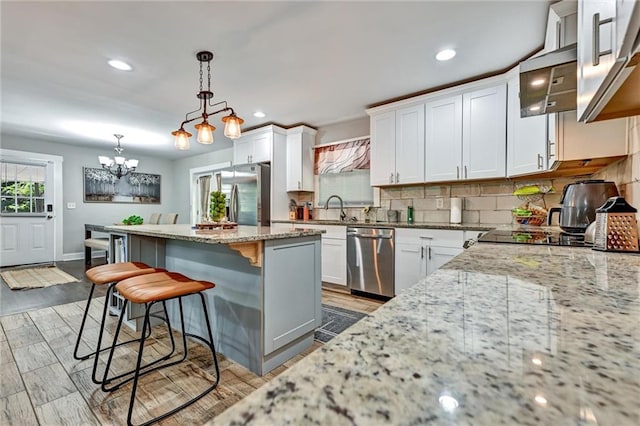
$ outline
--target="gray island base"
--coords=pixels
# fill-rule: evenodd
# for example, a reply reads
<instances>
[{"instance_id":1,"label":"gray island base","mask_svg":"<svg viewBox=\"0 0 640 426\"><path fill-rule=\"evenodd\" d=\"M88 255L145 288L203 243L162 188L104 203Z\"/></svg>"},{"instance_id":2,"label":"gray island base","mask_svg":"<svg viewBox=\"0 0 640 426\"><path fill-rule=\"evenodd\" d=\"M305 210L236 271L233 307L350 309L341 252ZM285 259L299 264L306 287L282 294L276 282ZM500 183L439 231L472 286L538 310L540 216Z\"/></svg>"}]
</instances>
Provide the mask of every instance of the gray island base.
<instances>
[{"instance_id":1,"label":"gray island base","mask_svg":"<svg viewBox=\"0 0 640 426\"><path fill-rule=\"evenodd\" d=\"M199 231L191 229L189 225L108 226L112 253L120 259L142 262L183 274L193 279L210 281L216 284L215 288L205 292L217 351L260 376L265 374L306 349L313 344L314 330L321 325L321 284L320 231L314 230L273 231L267 227L241 226L233 230L215 230ZM185 323L189 333L205 336L206 330L202 320L200 303L193 295L183 299ZM179 324L179 310L177 301L167 304L172 324ZM132 307L128 325L139 327L138 309Z\"/></svg>"}]
</instances>

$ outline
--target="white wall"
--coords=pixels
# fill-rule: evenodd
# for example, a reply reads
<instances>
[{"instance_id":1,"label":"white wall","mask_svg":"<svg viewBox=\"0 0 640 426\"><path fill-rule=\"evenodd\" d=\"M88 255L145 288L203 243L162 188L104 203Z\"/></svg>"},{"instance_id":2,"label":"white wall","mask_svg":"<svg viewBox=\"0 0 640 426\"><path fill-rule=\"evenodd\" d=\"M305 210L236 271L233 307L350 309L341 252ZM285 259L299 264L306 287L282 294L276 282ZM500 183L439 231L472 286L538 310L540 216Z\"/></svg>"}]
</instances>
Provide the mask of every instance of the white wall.
<instances>
[{"instance_id":1,"label":"white wall","mask_svg":"<svg viewBox=\"0 0 640 426\"><path fill-rule=\"evenodd\" d=\"M124 155L134 157L140 160L137 171L145 173L161 174L161 203L148 205L121 203L83 203L83 167L100 167L97 159L98 155L112 155L113 151L108 150L56 143L34 139L2 134L2 148L30 152L63 156L63 204L64 208L63 221L63 259L67 259L80 253L84 253L84 223L107 224L120 222L124 218L133 214L139 215L148 220L152 213L157 212L164 213L177 212L174 195L181 192L175 190L173 161L169 160L145 156L134 155L127 149ZM77 205L75 209L66 209L68 202L73 202ZM188 223L188 217L185 212L184 223Z\"/></svg>"},{"instance_id":2,"label":"white wall","mask_svg":"<svg viewBox=\"0 0 640 426\"><path fill-rule=\"evenodd\" d=\"M174 187L174 211L179 213L179 223L190 223L190 193L189 170L193 168L203 167L233 161L233 148L226 148L221 150L173 161Z\"/></svg>"},{"instance_id":3,"label":"white wall","mask_svg":"<svg viewBox=\"0 0 640 426\"><path fill-rule=\"evenodd\" d=\"M370 135L370 121L368 116L361 118L342 122L325 126L319 128L316 137L316 145L363 136Z\"/></svg>"}]
</instances>

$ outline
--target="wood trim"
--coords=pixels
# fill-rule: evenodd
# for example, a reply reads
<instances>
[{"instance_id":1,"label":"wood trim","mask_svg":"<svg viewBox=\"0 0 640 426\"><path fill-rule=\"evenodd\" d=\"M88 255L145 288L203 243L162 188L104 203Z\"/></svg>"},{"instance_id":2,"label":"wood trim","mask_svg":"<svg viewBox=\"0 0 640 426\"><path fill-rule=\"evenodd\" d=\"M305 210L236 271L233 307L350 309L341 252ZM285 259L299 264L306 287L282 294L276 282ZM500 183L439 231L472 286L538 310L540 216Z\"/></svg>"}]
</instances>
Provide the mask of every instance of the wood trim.
<instances>
[{"instance_id":1,"label":"wood trim","mask_svg":"<svg viewBox=\"0 0 640 426\"><path fill-rule=\"evenodd\" d=\"M229 248L238 252L244 257L248 259L251 265L258 267L262 267L263 263L263 241L254 241L256 242L236 243L228 243Z\"/></svg>"}]
</instances>

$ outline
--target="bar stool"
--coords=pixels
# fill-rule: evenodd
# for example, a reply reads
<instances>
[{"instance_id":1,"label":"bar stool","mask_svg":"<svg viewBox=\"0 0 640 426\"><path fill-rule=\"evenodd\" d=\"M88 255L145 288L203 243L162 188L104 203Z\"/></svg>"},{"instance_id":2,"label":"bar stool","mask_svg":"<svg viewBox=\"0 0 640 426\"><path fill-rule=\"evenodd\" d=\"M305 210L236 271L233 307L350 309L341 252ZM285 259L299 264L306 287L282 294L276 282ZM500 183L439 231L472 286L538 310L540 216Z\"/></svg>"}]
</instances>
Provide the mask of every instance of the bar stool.
<instances>
[{"instance_id":1,"label":"bar stool","mask_svg":"<svg viewBox=\"0 0 640 426\"><path fill-rule=\"evenodd\" d=\"M117 377L122 377L132 372L125 373L115 377L108 377L120 329L122 324L127 303L145 304L145 315L136 366L134 374L127 419L128 425L133 425L132 416L139 376L163 368L178 364L187 358L188 352L186 337L190 336L199 340L206 344L211 351L216 373L216 378L214 383L197 396L175 408L142 424L147 425L163 419L196 402L217 387L220 377L219 369L209 317L203 291L214 288L215 284L210 282L193 280L181 274L173 272L159 272L134 277L119 282L115 287L119 294L124 298L123 309L120 315L114 338L104 372L101 386L103 391L108 392L118 389L131 378L111 387L107 386ZM147 331L150 327L150 313L153 305L159 302L163 303L174 299L178 299L184 353L181 359L150 368L151 363L141 367ZM208 335L208 340L200 336L185 332L182 297L196 294L200 297Z\"/></svg>"},{"instance_id":2,"label":"bar stool","mask_svg":"<svg viewBox=\"0 0 640 426\"><path fill-rule=\"evenodd\" d=\"M98 358L98 354L103 351L110 349L110 345L101 349L101 344L110 297L116 284L120 281L129 278L137 276L165 271L165 269L151 267L141 262L123 262L102 265L94 267L86 271L85 275L92 284L78 334L73 356L78 360L85 360L95 355L94 365L92 379L94 383L100 384L95 376ZM109 284L104 301L104 307L95 351L84 355L78 355L79 347L93 295L96 285L104 285ZM138 341L138 339L133 339L119 344L120 345Z\"/></svg>"}]
</instances>

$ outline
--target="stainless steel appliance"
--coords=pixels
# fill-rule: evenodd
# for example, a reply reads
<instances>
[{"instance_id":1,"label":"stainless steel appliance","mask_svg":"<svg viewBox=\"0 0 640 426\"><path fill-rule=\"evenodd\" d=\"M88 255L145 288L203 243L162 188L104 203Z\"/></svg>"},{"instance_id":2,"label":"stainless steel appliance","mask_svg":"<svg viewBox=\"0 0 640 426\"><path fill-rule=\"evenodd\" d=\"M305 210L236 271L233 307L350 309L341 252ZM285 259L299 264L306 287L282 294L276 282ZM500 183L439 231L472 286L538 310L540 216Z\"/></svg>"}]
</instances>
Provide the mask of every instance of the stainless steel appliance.
<instances>
[{"instance_id":1,"label":"stainless steel appliance","mask_svg":"<svg viewBox=\"0 0 640 426\"><path fill-rule=\"evenodd\" d=\"M351 291L355 293L361 292L390 298L394 296L394 228L378 228L348 227L347 232L347 283Z\"/></svg>"},{"instance_id":2,"label":"stainless steel appliance","mask_svg":"<svg viewBox=\"0 0 640 426\"><path fill-rule=\"evenodd\" d=\"M602 180L586 180L566 185L563 190L562 197L560 201L561 207L554 207L549 210L548 219L548 225L551 225L552 219L554 213L559 213L559 225L562 230L568 233L580 234L584 234L588 225L596 219L596 210L600 207L611 197L618 195L618 191L614 182L609 182Z\"/></svg>"},{"instance_id":3,"label":"stainless steel appliance","mask_svg":"<svg viewBox=\"0 0 640 426\"><path fill-rule=\"evenodd\" d=\"M226 194L227 206L227 216L230 221L243 225L255 225L269 226L270 222L270 164L257 163L234 166L226 169L217 170L214 174L221 176L221 191Z\"/></svg>"}]
</instances>

